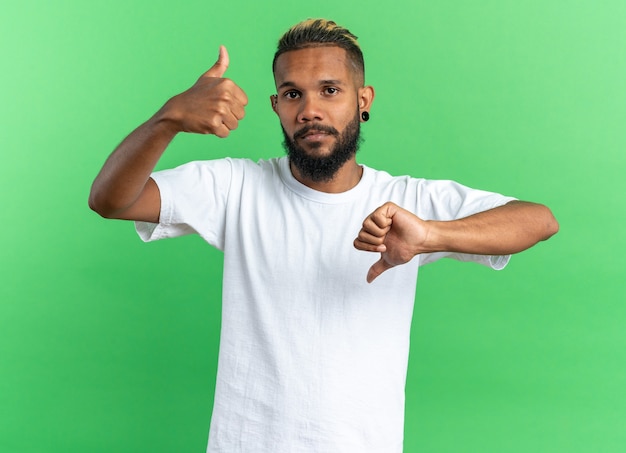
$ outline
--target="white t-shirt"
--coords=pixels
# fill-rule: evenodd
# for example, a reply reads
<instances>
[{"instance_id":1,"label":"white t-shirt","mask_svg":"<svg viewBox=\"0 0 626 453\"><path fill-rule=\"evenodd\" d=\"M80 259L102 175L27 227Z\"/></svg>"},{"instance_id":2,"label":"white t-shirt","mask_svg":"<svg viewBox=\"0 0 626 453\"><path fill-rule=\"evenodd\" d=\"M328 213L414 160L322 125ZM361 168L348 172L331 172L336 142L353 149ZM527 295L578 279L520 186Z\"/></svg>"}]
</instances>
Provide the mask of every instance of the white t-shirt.
<instances>
[{"instance_id":1,"label":"white t-shirt","mask_svg":"<svg viewBox=\"0 0 626 453\"><path fill-rule=\"evenodd\" d=\"M367 271L380 255L356 250L352 244L366 216L389 200L425 219L451 220L496 207L514 199L497 194L469 189L454 182L397 177L365 167L359 185L339 195L319 192L300 184L291 174L287 157L257 163L239 158L197 162L153 174L161 194L160 225L137 222L137 230L144 241L196 233L224 253L223 314L215 399L207 452L297 453L301 452L398 453L403 450L404 394L409 348L409 339L418 267L446 254L423 255L385 272L369 285L366 281ZM501 270L510 258L454 254L455 259L475 261Z\"/></svg>"}]
</instances>

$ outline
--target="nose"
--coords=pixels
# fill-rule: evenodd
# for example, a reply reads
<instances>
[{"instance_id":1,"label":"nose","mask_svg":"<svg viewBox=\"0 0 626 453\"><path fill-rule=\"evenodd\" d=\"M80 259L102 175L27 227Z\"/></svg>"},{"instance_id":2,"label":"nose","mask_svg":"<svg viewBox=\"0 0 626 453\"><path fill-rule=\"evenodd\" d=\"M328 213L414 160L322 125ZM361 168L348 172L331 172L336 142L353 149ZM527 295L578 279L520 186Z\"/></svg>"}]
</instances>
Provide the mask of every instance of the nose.
<instances>
[{"instance_id":1,"label":"nose","mask_svg":"<svg viewBox=\"0 0 626 453\"><path fill-rule=\"evenodd\" d=\"M297 119L298 123L304 123L312 121L319 121L323 120L323 115L321 106L319 100L314 96L307 95L303 95L301 99L300 107L298 112Z\"/></svg>"}]
</instances>

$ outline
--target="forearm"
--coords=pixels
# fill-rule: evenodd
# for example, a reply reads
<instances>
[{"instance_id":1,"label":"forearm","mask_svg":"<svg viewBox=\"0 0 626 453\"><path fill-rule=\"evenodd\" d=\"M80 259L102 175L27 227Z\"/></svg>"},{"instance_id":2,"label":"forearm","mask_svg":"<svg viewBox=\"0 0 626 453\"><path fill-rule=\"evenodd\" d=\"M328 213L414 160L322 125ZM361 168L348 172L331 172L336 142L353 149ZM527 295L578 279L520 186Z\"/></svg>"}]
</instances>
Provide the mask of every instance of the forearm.
<instances>
[{"instance_id":1,"label":"forearm","mask_svg":"<svg viewBox=\"0 0 626 453\"><path fill-rule=\"evenodd\" d=\"M123 140L109 157L93 183L89 198L89 204L92 209L106 217L110 217L132 205L142 192L159 159L177 132L170 121L160 111L141 125Z\"/></svg>"},{"instance_id":2,"label":"forearm","mask_svg":"<svg viewBox=\"0 0 626 453\"><path fill-rule=\"evenodd\" d=\"M89 199L89 206L104 217L122 218L131 220L158 221L160 213L160 193L154 182L149 179L159 159L176 134L180 132L211 134L221 137L227 137L231 131L237 128L239 122L244 116L244 108L248 100L243 90L230 80L223 77L229 63L229 57L225 47L221 45L218 59L214 65L200 77L192 87L170 99L153 117L130 134L116 149L108 159L93 183Z\"/></svg>"},{"instance_id":3,"label":"forearm","mask_svg":"<svg viewBox=\"0 0 626 453\"><path fill-rule=\"evenodd\" d=\"M387 202L375 210L365 220L353 244L359 250L381 253L381 258L368 270L367 281L371 282L383 272L395 266L409 262L418 254L438 252L448 252L485 255L507 255L525 250L540 241L547 239L558 231L558 223L548 208L540 204L514 201L505 205L464 218L450 221L424 221L412 213L391 202Z\"/></svg>"},{"instance_id":4,"label":"forearm","mask_svg":"<svg viewBox=\"0 0 626 453\"><path fill-rule=\"evenodd\" d=\"M528 202L514 201L502 206L461 219L446 222L438 221L429 221L427 238L423 246L426 252L443 251L461 253L491 255L506 255L522 251L534 245L538 242L547 239L557 232L559 227L557 222L551 212L546 206Z\"/></svg>"}]
</instances>

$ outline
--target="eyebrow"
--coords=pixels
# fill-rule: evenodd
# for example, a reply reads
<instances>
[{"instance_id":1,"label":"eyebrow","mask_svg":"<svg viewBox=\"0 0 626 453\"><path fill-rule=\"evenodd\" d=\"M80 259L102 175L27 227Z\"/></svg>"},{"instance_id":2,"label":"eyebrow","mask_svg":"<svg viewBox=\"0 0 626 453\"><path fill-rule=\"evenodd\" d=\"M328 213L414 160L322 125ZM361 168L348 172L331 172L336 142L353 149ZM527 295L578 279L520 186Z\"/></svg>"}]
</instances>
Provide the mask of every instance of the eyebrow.
<instances>
[{"instance_id":1,"label":"eyebrow","mask_svg":"<svg viewBox=\"0 0 626 453\"><path fill-rule=\"evenodd\" d=\"M326 80L322 80L318 81L319 85L343 85L344 83L339 80L333 79L330 79ZM294 82L290 81L286 81L282 83L276 88L281 89L287 87L293 87L297 88L298 85Z\"/></svg>"}]
</instances>

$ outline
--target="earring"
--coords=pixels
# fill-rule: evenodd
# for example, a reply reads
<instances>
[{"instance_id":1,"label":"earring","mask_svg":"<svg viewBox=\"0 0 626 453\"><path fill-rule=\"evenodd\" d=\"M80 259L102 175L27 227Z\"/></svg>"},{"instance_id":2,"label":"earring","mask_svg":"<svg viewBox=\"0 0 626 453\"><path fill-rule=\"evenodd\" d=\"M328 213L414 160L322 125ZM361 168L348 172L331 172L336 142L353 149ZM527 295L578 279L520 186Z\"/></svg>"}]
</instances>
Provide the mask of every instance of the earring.
<instances>
[{"instance_id":1,"label":"earring","mask_svg":"<svg viewBox=\"0 0 626 453\"><path fill-rule=\"evenodd\" d=\"M367 111L363 111L365 112L362 112L361 117L364 122L367 122L369 120L370 116L368 112Z\"/></svg>"}]
</instances>

